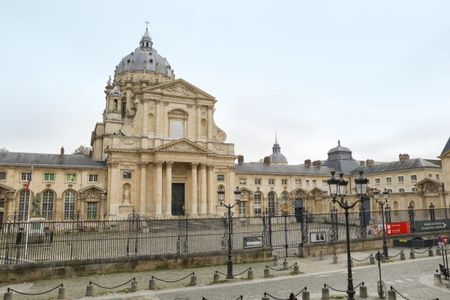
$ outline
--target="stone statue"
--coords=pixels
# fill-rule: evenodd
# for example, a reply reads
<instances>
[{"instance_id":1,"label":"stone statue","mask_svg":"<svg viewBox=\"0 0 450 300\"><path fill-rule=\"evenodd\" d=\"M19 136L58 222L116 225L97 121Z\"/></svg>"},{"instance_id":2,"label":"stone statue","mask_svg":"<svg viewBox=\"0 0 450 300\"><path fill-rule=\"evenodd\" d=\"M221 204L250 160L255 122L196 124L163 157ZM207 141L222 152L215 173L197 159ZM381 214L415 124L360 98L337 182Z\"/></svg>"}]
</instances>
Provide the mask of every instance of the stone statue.
<instances>
[{"instance_id":1,"label":"stone statue","mask_svg":"<svg viewBox=\"0 0 450 300\"><path fill-rule=\"evenodd\" d=\"M41 196L38 192L32 200L31 207L31 217L35 218L37 217L41 217Z\"/></svg>"}]
</instances>

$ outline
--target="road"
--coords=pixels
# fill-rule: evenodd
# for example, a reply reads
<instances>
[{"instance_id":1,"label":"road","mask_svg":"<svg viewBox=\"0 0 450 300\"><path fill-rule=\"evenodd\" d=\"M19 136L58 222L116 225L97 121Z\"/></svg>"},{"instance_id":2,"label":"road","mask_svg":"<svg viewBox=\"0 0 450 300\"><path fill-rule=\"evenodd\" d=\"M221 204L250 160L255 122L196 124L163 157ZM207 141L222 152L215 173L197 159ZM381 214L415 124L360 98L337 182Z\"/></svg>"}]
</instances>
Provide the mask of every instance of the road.
<instances>
[{"instance_id":1,"label":"road","mask_svg":"<svg viewBox=\"0 0 450 300\"><path fill-rule=\"evenodd\" d=\"M256 299L260 300L265 291L279 298L287 298L290 292L296 293L306 286L311 293L311 299L320 299L321 289L325 283L337 289L345 290L347 285L347 271L337 271L279 277L274 278L207 286L161 291L150 293L162 300L187 299L200 299L204 297L209 300L228 300L235 299L241 295L250 300ZM450 299L450 290L444 287L436 287L433 282L433 273L442 259L438 257L431 257L418 260L409 260L382 264L382 275L387 287L393 286L408 299ZM355 267L353 274L355 285L363 281L368 288L369 296L376 296L376 282L378 278L378 269L376 265ZM336 292L331 291L331 294L343 294ZM397 295L397 300L402 298Z\"/></svg>"}]
</instances>

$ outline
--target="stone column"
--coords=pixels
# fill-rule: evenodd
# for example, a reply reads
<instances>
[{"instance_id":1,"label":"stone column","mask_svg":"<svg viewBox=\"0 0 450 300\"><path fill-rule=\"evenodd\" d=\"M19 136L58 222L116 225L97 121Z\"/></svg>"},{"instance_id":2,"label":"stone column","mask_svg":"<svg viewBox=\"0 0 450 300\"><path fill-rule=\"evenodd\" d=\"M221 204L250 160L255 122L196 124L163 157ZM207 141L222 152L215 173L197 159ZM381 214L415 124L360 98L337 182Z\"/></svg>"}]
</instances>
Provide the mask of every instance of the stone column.
<instances>
[{"instance_id":1,"label":"stone column","mask_svg":"<svg viewBox=\"0 0 450 300\"><path fill-rule=\"evenodd\" d=\"M208 204L208 214L213 216L216 212L215 207L216 200L215 202L216 188L214 182L214 165L209 165L208 168L208 200L207 198Z\"/></svg>"},{"instance_id":2,"label":"stone column","mask_svg":"<svg viewBox=\"0 0 450 300\"><path fill-rule=\"evenodd\" d=\"M192 163L191 166L191 173L192 171L191 178L192 183L191 188L191 216L196 216L198 215L197 208L197 197L198 193L197 180L197 168L198 164L196 163Z\"/></svg>"},{"instance_id":3,"label":"stone column","mask_svg":"<svg viewBox=\"0 0 450 300\"><path fill-rule=\"evenodd\" d=\"M206 165L202 164L200 168L200 215L206 215L207 213L207 182Z\"/></svg>"},{"instance_id":4,"label":"stone column","mask_svg":"<svg viewBox=\"0 0 450 300\"><path fill-rule=\"evenodd\" d=\"M142 100L142 103L137 105L142 105L143 107L142 126L142 133L143 137L141 139L141 148L143 149L147 149L148 147L148 104L146 101Z\"/></svg>"},{"instance_id":5,"label":"stone column","mask_svg":"<svg viewBox=\"0 0 450 300\"><path fill-rule=\"evenodd\" d=\"M155 200L154 205L154 212L155 216L161 216L162 214L162 163L160 162L156 162L155 165L155 174L154 179L155 177L154 186L154 198Z\"/></svg>"},{"instance_id":6,"label":"stone column","mask_svg":"<svg viewBox=\"0 0 450 300\"><path fill-rule=\"evenodd\" d=\"M213 117L213 111L212 107L208 107L208 141L211 141L212 139Z\"/></svg>"},{"instance_id":7,"label":"stone column","mask_svg":"<svg viewBox=\"0 0 450 300\"><path fill-rule=\"evenodd\" d=\"M159 101L155 101L155 131L154 135L155 139L155 147L160 145L161 143L160 139L161 137L161 124L163 120L162 119L163 116L160 107L161 109L161 102Z\"/></svg>"},{"instance_id":8,"label":"stone column","mask_svg":"<svg viewBox=\"0 0 450 300\"><path fill-rule=\"evenodd\" d=\"M104 220L105 218L105 213L106 203L105 198L106 200L106 195L103 193L102 193L98 196L100 197L99 206L99 218L100 220Z\"/></svg>"},{"instance_id":9,"label":"stone column","mask_svg":"<svg viewBox=\"0 0 450 300\"><path fill-rule=\"evenodd\" d=\"M140 216L141 215L145 215L146 211L146 174L148 162L141 162L140 165L140 192L139 211Z\"/></svg>"},{"instance_id":10,"label":"stone column","mask_svg":"<svg viewBox=\"0 0 450 300\"><path fill-rule=\"evenodd\" d=\"M54 202L54 211L53 220L64 220L64 215L63 208L64 210L63 196L61 197L55 197Z\"/></svg>"},{"instance_id":11,"label":"stone column","mask_svg":"<svg viewBox=\"0 0 450 300\"><path fill-rule=\"evenodd\" d=\"M164 203L165 203L165 210L164 215L167 216L171 216L172 212L171 213L172 203L172 166L173 162L169 161L167 162L166 163L166 182L165 187L166 191L165 192L166 195Z\"/></svg>"}]
</instances>

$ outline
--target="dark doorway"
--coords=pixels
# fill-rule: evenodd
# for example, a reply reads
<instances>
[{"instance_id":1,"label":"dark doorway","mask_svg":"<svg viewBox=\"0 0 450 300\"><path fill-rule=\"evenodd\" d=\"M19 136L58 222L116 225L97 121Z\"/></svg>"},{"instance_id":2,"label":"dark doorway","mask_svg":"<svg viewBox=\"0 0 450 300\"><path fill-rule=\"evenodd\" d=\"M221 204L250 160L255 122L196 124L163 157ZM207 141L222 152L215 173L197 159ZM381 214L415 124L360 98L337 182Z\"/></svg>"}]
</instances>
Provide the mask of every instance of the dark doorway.
<instances>
[{"instance_id":1,"label":"dark doorway","mask_svg":"<svg viewBox=\"0 0 450 300\"><path fill-rule=\"evenodd\" d=\"M172 215L175 216L183 216L185 213L185 184L183 183L172 183Z\"/></svg>"}]
</instances>

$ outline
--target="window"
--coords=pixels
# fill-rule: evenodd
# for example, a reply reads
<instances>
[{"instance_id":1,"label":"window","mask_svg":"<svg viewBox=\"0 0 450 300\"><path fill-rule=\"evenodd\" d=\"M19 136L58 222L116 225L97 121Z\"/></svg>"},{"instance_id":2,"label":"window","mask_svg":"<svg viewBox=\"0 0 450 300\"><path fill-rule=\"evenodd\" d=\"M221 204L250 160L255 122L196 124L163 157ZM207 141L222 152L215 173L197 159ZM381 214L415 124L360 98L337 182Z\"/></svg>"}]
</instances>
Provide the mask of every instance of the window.
<instances>
[{"instance_id":1,"label":"window","mask_svg":"<svg viewBox=\"0 0 450 300\"><path fill-rule=\"evenodd\" d=\"M246 214L246 202L242 201L240 201L239 204L239 215L241 216L245 216Z\"/></svg>"},{"instance_id":2,"label":"window","mask_svg":"<svg viewBox=\"0 0 450 300\"><path fill-rule=\"evenodd\" d=\"M55 174L53 173L44 173L44 181L47 182L54 182L55 178Z\"/></svg>"},{"instance_id":3,"label":"window","mask_svg":"<svg viewBox=\"0 0 450 300\"><path fill-rule=\"evenodd\" d=\"M310 180L306 180L306 186L309 187L310 185Z\"/></svg>"},{"instance_id":4,"label":"window","mask_svg":"<svg viewBox=\"0 0 450 300\"><path fill-rule=\"evenodd\" d=\"M431 178L432 178L432 174L428 174L428 177Z\"/></svg>"},{"instance_id":5,"label":"window","mask_svg":"<svg viewBox=\"0 0 450 300\"><path fill-rule=\"evenodd\" d=\"M297 185L301 185L301 179L297 178L295 180L295 184Z\"/></svg>"},{"instance_id":6,"label":"window","mask_svg":"<svg viewBox=\"0 0 450 300\"><path fill-rule=\"evenodd\" d=\"M317 181L315 180L311 181L313 182L313 186L316 187L317 185Z\"/></svg>"},{"instance_id":7,"label":"window","mask_svg":"<svg viewBox=\"0 0 450 300\"><path fill-rule=\"evenodd\" d=\"M392 178L390 177L386 177L386 184L391 184L392 182Z\"/></svg>"},{"instance_id":8,"label":"window","mask_svg":"<svg viewBox=\"0 0 450 300\"><path fill-rule=\"evenodd\" d=\"M239 181L240 185L246 185L246 178L240 178Z\"/></svg>"},{"instance_id":9,"label":"window","mask_svg":"<svg viewBox=\"0 0 450 300\"><path fill-rule=\"evenodd\" d=\"M322 180L322 186L328 186L328 181L326 180Z\"/></svg>"},{"instance_id":10,"label":"window","mask_svg":"<svg viewBox=\"0 0 450 300\"><path fill-rule=\"evenodd\" d=\"M27 181L31 180L31 173L25 172L26 173L22 173L21 176L21 180L23 181Z\"/></svg>"},{"instance_id":11,"label":"window","mask_svg":"<svg viewBox=\"0 0 450 300\"><path fill-rule=\"evenodd\" d=\"M410 175L410 178L411 182L416 182L417 180L417 175Z\"/></svg>"},{"instance_id":12,"label":"window","mask_svg":"<svg viewBox=\"0 0 450 300\"><path fill-rule=\"evenodd\" d=\"M43 194L42 214L43 217L47 220L51 220L53 215L53 211L54 193L51 191L45 191Z\"/></svg>"},{"instance_id":13,"label":"window","mask_svg":"<svg viewBox=\"0 0 450 300\"><path fill-rule=\"evenodd\" d=\"M255 216L257 216L261 215L261 193L255 193L254 196L254 212Z\"/></svg>"},{"instance_id":14,"label":"window","mask_svg":"<svg viewBox=\"0 0 450 300\"><path fill-rule=\"evenodd\" d=\"M439 174L436 174L436 180L440 180L440 178ZM0 174L0 181L1 179L1 172Z\"/></svg>"},{"instance_id":15,"label":"window","mask_svg":"<svg viewBox=\"0 0 450 300\"><path fill-rule=\"evenodd\" d=\"M404 188L400 188L399 191L400 193L404 193L405 191L405 189Z\"/></svg>"},{"instance_id":16,"label":"window","mask_svg":"<svg viewBox=\"0 0 450 300\"><path fill-rule=\"evenodd\" d=\"M261 178L255 178L255 185L261 185Z\"/></svg>"},{"instance_id":17,"label":"window","mask_svg":"<svg viewBox=\"0 0 450 300\"><path fill-rule=\"evenodd\" d=\"M19 215L18 217L19 221L27 220L28 218L29 201L30 197L30 192L28 191L21 191L19 197Z\"/></svg>"},{"instance_id":18,"label":"window","mask_svg":"<svg viewBox=\"0 0 450 300\"><path fill-rule=\"evenodd\" d=\"M402 184L404 181L404 176L398 176L397 179L398 179L398 183Z\"/></svg>"},{"instance_id":19,"label":"window","mask_svg":"<svg viewBox=\"0 0 450 300\"><path fill-rule=\"evenodd\" d=\"M282 185L287 185L288 184L288 180L286 179L282 179Z\"/></svg>"},{"instance_id":20,"label":"window","mask_svg":"<svg viewBox=\"0 0 450 300\"><path fill-rule=\"evenodd\" d=\"M6 180L6 172L2 172L4 171L0 172L0 180Z\"/></svg>"},{"instance_id":21,"label":"window","mask_svg":"<svg viewBox=\"0 0 450 300\"><path fill-rule=\"evenodd\" d=\"M131 179L132 177L132 172L130 171L123 171L123 179Z\"/></svg>"},{"instance_id":22,"label":"window","mask_svg":"<svg viewBox=\"0 0 450 300\"><path fill-rule=\"evenodd\" d=\"M375 183L376 185L380 185L380 178L375 178Z\"/></svg>"},{"instance_id":23,"label":"window","mask_svg":"<svg viewBox=\"0 0 450 300\"><path fill-rule=\"evenodd\" d=\"M269 215L275 215L275 196L274 192L269 192L268 197L268 209Z\"/></svg>"},{"instance_id":24,"label":"window","mask_svg":"<svg viewBox=\"0 0 450 300\"><path fill-rule=\"evenodd\" d=\"M393 190L392 189L388 189L386 190L390 193L392 193Z\"/></svg>"},{"instance_id":25,"label":"window","mask_svg":"<svg viewBox=\"0 0 450 300\"><path fill-rule=\"evenodd\" d=\"M225 179L225 175L221 174L220 174L218 175L217 176L217 181L224 181Z\"/></svg>"},{"instance_id":26,"label":"window","mask_svg":"<svg viewBox=\"0 0 450 300\"><path fill-rule=\"evenodd\" d=\"M98 203L96 202L87 202L87 219L90 220L96 220L97 218L97 213Z\"/></svg>"},{"instance_id":27,"label":"window","mask_svg":"<svg viewBox=\"0 0 450 300\"><path fill-rule=\"evenodd\" d=\"M70 173L66 174L66 182L71 183L75 183L76 181L76 174L74 173Z\"/></svg>"},{"instance_id":28,"label":"window","mask_svg":"<svg viewBox=\"0 0 450 300\"><path fill-rule=\"evenodd\" d=\"M96 174L89 174L88 177L88 181L92 183L97 183L98 181L98 175Z\"/></svg>"},{"instance_id":29,"label":"window","mask_svg":"<svg viewBox=\"0 0 450 300\"><path fill-rule=\"evenodd\" d=\"M413 187L412 190L414 192L418 191L416 190L418 189Z\"/></svg>"},{"instance_id":30,"label":"window","mask_svg":"<svg viewBox=\"0 0 450 300\"><path fill-rule=\"evenodd\" d=\"M182 119L171 119L170 122L170 137L174 139L179 139L184 137L184 125L185 121Z\"/></svg>"},{"instance_id":31,"label":"window","mask_svg":"<svg viewBox=\"0 0 450 300\"><path fill-rule=\"evenodd\" d=\"M270 185L274 185L275 183L275 179L268 179L268 184Z\"/></svg>"},{"instance_id":32,"label":"window","mask_svg":"<svg viewBox=\"0 0 450 300\"><path fill-rule=\"evenodd\" d=\"M64 195L64 220L74 220L75 218L75 205L76 195L74 191L67 191Z\"/></svg>"}]
</instances>

